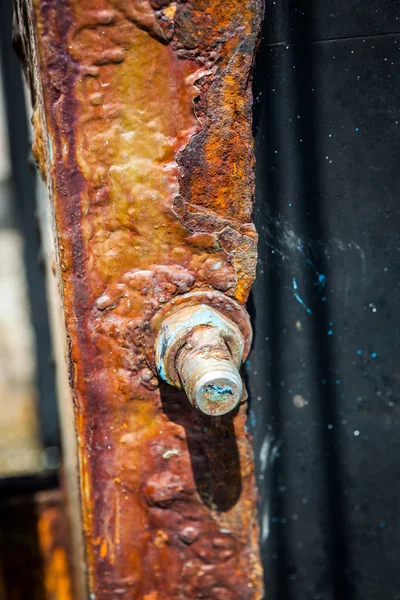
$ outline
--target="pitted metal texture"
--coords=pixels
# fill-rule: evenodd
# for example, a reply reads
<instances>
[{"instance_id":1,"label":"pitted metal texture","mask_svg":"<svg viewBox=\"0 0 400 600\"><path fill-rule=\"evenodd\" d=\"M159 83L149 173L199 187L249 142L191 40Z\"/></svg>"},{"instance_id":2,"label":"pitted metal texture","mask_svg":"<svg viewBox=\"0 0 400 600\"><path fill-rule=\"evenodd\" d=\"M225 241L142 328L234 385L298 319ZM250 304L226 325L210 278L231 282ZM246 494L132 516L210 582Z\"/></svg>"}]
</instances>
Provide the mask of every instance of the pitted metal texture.
<instances>
[{"instance_id":1,"label":"pitted metal texture","mask_svg":"<svg viewBox=\"0 0 400 600\"><path fill-rule=\"evenodd\" d=\"M70 383L73 396L81 497L90 593L95 600L188 600L196 597L217 600L259 600L262 596L253 458L246 423L245 397L231 413L217 418L195 411L183 392L159 381L155 374L154 345L161 319L175 307L197 304L212 306L237 326L243 338L245 355L249 345L249 322L243 310L255 275L257 238L252 221L253 191L253 146L251 126L251 72L262 12L259 0L67 0L16 0L16 25L35 104L35 154L47 182L53 208L58 256L57 261L69 352Z\"/></svg>"}]
</instances>

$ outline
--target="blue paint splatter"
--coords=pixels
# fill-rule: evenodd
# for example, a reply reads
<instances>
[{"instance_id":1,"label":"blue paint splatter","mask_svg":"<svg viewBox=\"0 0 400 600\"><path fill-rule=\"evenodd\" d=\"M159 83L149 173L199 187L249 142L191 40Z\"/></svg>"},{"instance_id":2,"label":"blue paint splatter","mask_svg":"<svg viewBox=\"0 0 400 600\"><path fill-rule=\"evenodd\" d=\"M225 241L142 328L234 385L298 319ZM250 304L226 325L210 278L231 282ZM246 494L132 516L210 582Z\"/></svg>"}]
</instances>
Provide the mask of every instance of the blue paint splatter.
<instances>
[{"instance_id":1,"label":"blue paint splatter","mask_svg":"<svg viewBox=\"0 0 400 600\"><path fill-rule=\"evenodd\" d=\"M362 355L362 350L361 349L357 349L357 353L358 355Z\"/></svg>"},{"instance_id":2,"label":"blue paint splatter","mask_svg":"<svg viewBox=\"0 0 400 600\"><path fill-rule=\"evenodd\" d=\"M304 301L297 292L298 287L297 283L296 278L293 278L292 283L293 288L294 292L294 298L301 304L308 314L312 315L312 310L306 305Z\"/></svg>"},{"instance_id":3,"label":"blue paint splatter","mask_svg":"<svg viewBox=\"0 0 400 600\"><path fill-rule=\"evenodd\" d=\"M310 259L306 259L306 263L310 265L317 275L318 280L314 284L314 286L318 286L320 291L325 287L326 283L326 278L325 274L323 274L319 273L317 269Z\"/></svg>"},{"instance_id":4,"label":"blue paint splatter","mask_svg":"<svg viewBox=\"0 0 400 600\"><path fill-rule=\"evenodd\" d=\"M315 266L310 259L307 258L306 261L306 263L310 265L317 274L318 272Z\"/></svg>"},{"instance_id":5,"label":"blue paint splatter","mask_svg":"<svg viewBox=\"0 0 400 600\"><path fill-rule=\"evenodd\" d=\"M323 274L318 274L318 281L313 285L318 286L321 291L326 284L326 276Z\"/></svg>"},{"instance_id":6,"label":"blue paint splatter","mask_svg":"<svg viewBox=\"0 0 400 600\"><path fill-rule=\"evenodd\" d=\"M230 386L224 386L217 384L210 384L204 389L204 393L209 401L214 402L221 402L221 396L230 395L235 394Z\"/></svg>"},{"instance_id":7,"label":"blue paint splatter","mask_svg":"<svg viewBox=\"0 0 400 600\"><path fill-rule=\"evenodd\" d=\"M341 382L340 378L339 380L338 378L335 382L336 385L339 385Z\"/></svg>"},{"instance_id":8,"label":"blue paint splatter","mask_svg":"<svg viewBox=\"0 0 400 600\"><path fill-rule=\"evenodd\" d=\"M332 336L333 334L333 330L328 330L327 334L328 336Z\"/></svg>"},{"instance_id":9,"label":"blue paint splatter","mask_svg":"<svg viewBox=\"0 0 400 600\"><path fill-rule=\"evenodd\" d=\"M371 355L371 356L374 360L377 356L377 353L376 352L372 352Z\"/></svg>"},{"instance_id":10,"label":"blue paint splatter","mask_svg":"<svg viewBox=\"0 0 400 600\"><path fill-rule=\"evenodd\" d=\"M297 301L301 304L308 314L312 315L312 310L307 306L300 296L296 293L295 292L294 296Z\"/></svg>"}]
</instances>

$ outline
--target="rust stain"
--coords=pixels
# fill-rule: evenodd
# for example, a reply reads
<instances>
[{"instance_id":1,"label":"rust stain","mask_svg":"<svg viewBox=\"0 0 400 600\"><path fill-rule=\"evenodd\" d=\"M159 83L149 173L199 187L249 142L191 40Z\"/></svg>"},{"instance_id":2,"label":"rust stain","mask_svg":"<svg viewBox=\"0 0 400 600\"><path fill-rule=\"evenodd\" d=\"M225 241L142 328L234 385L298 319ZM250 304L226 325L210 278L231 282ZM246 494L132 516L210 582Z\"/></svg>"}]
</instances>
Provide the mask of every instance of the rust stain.
<instances>
[{"instance_id":1,"label":"rust stain","mask_svg":"<svg viewBox=\"0 0 400 600\"><path fill-rule=\"evenodd\" d=\"M212 419L193 410L184 394L160 384L154 374L150 348L154 337L150 324L165 307L191 294L229 314L238 312L247 299L255 274L256 235L252 221L253 183L253 150L251 132L251 70L262 10L258 0L198 0L170 2L166 0L35 0L34 4L17 0L17 21L41 122L47 177L54 206L74 400L90 590L97 600L121 597L131 600L209 598L215 600L256 600L262 597L253 459L246 429L245 403L233 415ZM26 7L34 25L27 33Z\"/></svg>"},{"instance_id":2,"label":"rust stain","mask_svg":"<svg viewBox=\"0 0 400 600\"><path fill-rule=\"evenodd\" d=\"M104 540L101 545L100 547L100 551L99 552L100 558L105 558L107 555L107 542L108 541Z\"/></svg>"}]
</instances>

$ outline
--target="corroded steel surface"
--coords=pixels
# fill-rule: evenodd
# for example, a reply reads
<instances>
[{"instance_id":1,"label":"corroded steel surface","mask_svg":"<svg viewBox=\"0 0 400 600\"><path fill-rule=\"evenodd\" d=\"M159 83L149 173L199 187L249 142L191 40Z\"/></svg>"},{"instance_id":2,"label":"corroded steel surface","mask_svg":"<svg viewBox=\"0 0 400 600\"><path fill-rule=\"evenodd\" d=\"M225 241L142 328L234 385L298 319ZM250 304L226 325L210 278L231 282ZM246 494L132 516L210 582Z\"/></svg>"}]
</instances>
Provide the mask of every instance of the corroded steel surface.
<instances>
[{"instance_id":1,"label":"corroded steel surface","mask_svg":"<svg viewBox=\"0 0 400 600\"><path fill-rule=\"evenodd\" d=\"M198 304L173 311L163 319L154 348L157 368L160 377L169 384L183 390L194 407L209 415L221 416L236 408L242 397L243 391L242 379L238 370L242 364L244 340L240 330L231 319L226 319L220 312L202 304Z\"/></svg>"},{"instance_id":2,"label":"corroded steel surface","mask_svg":"<svg viewBox=\"0 0 400 600\"><path fill-rule=\"evenodd\" d=\"M261 15L259 0L107 0L35 0L34 5L17 0L19 39L36 104L36 157L47 178L54 209L76 419L84 525L91 597L98 599L156 600L206 598L217 600L254 600L262 597L252 453L245 427L245 403L231 415L213 419L193 410L184 394L158 382L154 375L151 339L157 312L191 294L227 314L240 314L255 276L256 236L252 222L253 180L253 154L251 130L251 71Z\"/></svg>"},{"instance_id":3,"label":"corroded steel surface","mask_svg":"<svg viewBox=\"0 0 400 600\"><path fill-rule=\"evenodd\" d=\"M58 490L31 495L11 497L0 501L0 562L3 584L3 597L0 589L0 597L9 600L73 600L69 555L67 522L65 515L62 495Z\"/></svg>"}]
</instances>

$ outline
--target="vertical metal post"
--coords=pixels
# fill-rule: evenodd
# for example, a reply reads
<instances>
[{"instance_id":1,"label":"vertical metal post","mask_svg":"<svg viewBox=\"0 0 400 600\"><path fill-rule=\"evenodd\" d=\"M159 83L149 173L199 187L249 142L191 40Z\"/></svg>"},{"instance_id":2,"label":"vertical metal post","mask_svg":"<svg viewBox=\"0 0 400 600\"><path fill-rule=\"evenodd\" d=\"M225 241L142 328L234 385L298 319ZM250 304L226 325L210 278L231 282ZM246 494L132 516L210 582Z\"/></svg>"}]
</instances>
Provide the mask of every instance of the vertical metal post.
<instances>
[{"instance_id":1,"label":"vertical metal post","mask_svg":"<svg viewBox=\"0 0 400 600\"><path fill-rule=\"evenodd\" d=\"M251 73L261 16L259 0L169 2L144 0L92 2L88 0L65 2L17 0L16 9L20 45L25 57L25 68L34 92L36 137L33 151L49 186L56 230L57 258L66 327L75 423L63 423L74 429L79 461L80 490L90 598L106 600L119 596L129 599L153 600L202 597L253 600L262 598L253 460L246 428L246 401L225 416L209 416L194 408L179 387L189 389L184 381L171 379L156 360L157 340L164 323L185 313L185 326L192 332L219 330L202 354L233 365L237 346L213 312L232 325L242 349L237 365L248 355L252 333L244 306L254 279L256 259L256 235L252 221L253 189L253 145L251 129ZM226 381L213 376L205 393L210 403L230 396ZM233 408L241 394L241 387L232 374ZM197 309L210 311L206 323L195 318ZM171 362L171 372L187 372L181 363Z\"/></svg>"}]
</instances>

